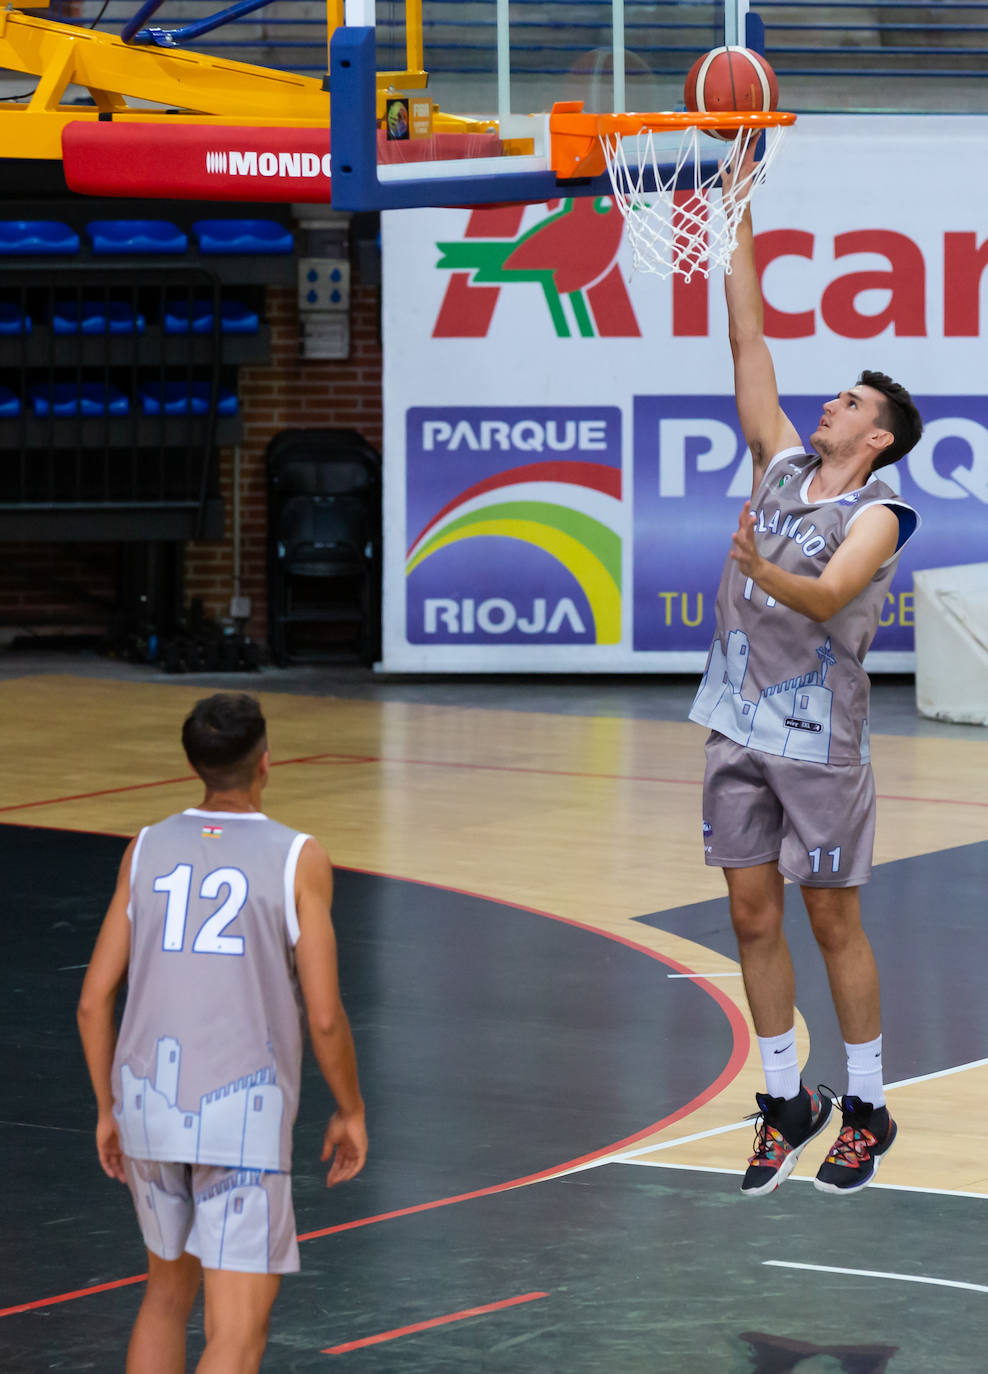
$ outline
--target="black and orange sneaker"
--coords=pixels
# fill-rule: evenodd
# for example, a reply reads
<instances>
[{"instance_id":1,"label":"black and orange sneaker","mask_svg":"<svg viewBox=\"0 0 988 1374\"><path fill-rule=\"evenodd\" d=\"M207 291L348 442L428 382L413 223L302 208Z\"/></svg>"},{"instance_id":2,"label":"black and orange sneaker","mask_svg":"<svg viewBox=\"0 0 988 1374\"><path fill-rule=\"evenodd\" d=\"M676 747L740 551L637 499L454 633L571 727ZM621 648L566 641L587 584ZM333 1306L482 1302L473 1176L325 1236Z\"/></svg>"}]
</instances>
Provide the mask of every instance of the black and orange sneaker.
<instances>
[{"instance_id":1,"label":"black and orange sneaker","mask_svg":"<svg viewBox=\"0 0 988 1374\"><path fill-rule=\"evenodd\" d=\"M842 1111L842 1130L815 1177L815 1188L826 1193L847 1194L859 1191L872 1181L883 1158L894 1142L897 1134L897 1126L884 1105L877 1108L855 1096L846 1096L842 1099L833 1099ZM830 1091L820 1086L821 1094Z\"/></svg>"},{"instance_id":2,"label":"black and orange sneaker","mask_svg":"<svg viewBox=\"0 0 988 1374\"><path fill-rule=\"evenodd\" d=\"M803 1149L825 1126L831 1114L831 1101L801 1086L799 1094L791 1100L756 1092L758 1108L754 1151L740 1188L744 1196L760 1196L774 1191L791 1173Z\"/></svg>"}]
</instances>

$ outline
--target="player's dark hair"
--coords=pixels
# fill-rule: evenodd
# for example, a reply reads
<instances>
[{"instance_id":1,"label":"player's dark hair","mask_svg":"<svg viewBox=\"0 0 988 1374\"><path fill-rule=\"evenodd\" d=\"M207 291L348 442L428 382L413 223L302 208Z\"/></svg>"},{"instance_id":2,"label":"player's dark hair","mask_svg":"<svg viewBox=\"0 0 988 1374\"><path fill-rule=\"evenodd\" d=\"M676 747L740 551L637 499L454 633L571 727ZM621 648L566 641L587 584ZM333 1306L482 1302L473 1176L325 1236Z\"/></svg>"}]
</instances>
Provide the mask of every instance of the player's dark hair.
<instances>
[{"instance_id":1,"label":"player's dark hair","mask_svg":"<svg viewBox=\"0 0 988 1374\"><path fill-rule=\"evenodd\" d=\"M885 400L879 404L878 418L880 425L893 435L893 443L884 449L872 466L872 471L896 462L914 448L923 431L923 422L909 392L885 374L877 371L863 370L857 382L880 392Z\"/></svg>"},{"instance_id":2,"label":"player's dark hair","mask_svg":"<svg viewBox=\"0 0 988 1374\"><path fill-rule=\"evenodd\" d=\"M211 791L226 791L244 789L250 786L258 759L266 748L266 723L258 702L246 693L217 693L198 702L183 724L182 742L189 763Z\"/></svg>"}]
</instances>

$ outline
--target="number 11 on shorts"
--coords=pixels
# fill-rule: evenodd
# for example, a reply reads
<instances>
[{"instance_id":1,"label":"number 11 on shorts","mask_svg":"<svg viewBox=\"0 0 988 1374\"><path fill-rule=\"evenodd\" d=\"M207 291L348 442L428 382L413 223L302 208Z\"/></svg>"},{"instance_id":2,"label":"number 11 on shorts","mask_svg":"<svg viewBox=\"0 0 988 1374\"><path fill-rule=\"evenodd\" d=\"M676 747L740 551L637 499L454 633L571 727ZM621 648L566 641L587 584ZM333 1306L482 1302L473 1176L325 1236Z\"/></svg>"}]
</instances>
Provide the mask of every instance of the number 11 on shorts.
<instances>
[{"instance_id":1,"label":"number 11 on shorts","mask_svg":"<svg viewBox=\"0 0 988 1374\"><path fill-rule=\"evenodd\" d=\"M821 846L807 852L812 866L812 871L815 875L820 872L821 860L823 852ZM835 874L839 872L841 848L839 847L826 851L828 856L831 860L831 871Z\"/></svg>"}]
</instances>

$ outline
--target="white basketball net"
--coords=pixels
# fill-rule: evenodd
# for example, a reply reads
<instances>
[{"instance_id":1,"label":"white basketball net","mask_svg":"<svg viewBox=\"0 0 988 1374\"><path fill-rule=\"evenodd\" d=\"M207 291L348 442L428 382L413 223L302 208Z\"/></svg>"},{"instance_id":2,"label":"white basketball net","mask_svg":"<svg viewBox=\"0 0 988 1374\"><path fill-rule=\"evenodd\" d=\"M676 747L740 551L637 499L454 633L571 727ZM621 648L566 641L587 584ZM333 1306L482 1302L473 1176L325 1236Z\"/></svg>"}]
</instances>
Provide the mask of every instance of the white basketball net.
<instances>
[{"instance_id":1,"label":"white basketball net","mask_svg":"<svg viewBox=\"0 0 988 1374\"><path fill-rule=\"evenodd\" d=\"M666 276L677 274L688 280L697 272L706 277L718 266L728 271L737 242L737 229L750 196L765 181L767 170L781 145L784 125L765 130L740 128L731 143L726 143L721 165L740 166L751 141L766 133L764 156L751 173L737 180L728 193L722 193L720 168L702 176L700 131L693 125L681 132L678 153L670 154L669 133L644 129L634 136L600 135L616 203L625 220L627 236L632 249L634 270Z\"/></svg>"}]
</instances>

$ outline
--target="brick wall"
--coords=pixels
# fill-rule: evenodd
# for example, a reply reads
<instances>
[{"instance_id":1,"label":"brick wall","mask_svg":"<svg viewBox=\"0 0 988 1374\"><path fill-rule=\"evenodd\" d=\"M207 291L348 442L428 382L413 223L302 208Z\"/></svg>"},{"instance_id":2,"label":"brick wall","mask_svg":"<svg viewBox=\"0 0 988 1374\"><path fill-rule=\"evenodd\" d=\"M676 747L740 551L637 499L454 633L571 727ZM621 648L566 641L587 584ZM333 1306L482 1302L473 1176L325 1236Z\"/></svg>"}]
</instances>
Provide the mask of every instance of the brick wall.
<instances>
[{"instance_id":1,"label":"brick wall","mask_svg":"<svg viewBox=\"0 0 988 1374\"><path fill-rule=\"evenodd\" d=\"M63 628L84 630L92 626L99 630L108 625L114 600L119 554L116 546L111 544L62 544L0 543L0 625L11 627Z\"/></svg>"},{"instance_id":2,"label":"brick wall","mask_svg":"<svg viewBox=\"0 0 988 1374\"><path fill-rule=\"evenodd\" d=\"M379 450L382 437L381 360L379 331L379 288L362 285L354 273L351 298L351 358L334 362L301 359L294 288L267 288L266 316L271 326L271 362L267 365L240 368L238 378L244 433L241 449L241 594L251 598L252 608L248 631L257 641L266 642L266 493L265 450L270 439L282 429L326 426L355 427ZM115 596L119 551L115 544L0 544L0 627L99 631L110 626ZM223 450L220 460L220 481L226 516L225 540L187 544L184 563L186 601L199 596L209 617L226 618L233 589L233 450Z\"/></svg>"},{"instance_id":3,"label":"brick wall","mask_svg":"<svg viewBox=\"0 0 988 1374\"><path fill-rule=\"evenodd\" d=\"M268 365L241 368L238 387L245 432L240 451L241 547L241 595L250 597L252 605L249 632L260 641L266 639L266 491L265 450L272 437L283 429L328 426L357 428L376 449L382 446L381 350L379 332L379 288L362 285L354 273L351 294L351 350L349 360L330 361L301 359L296 294L293 288L267 288L266 316L271 328L271 360ZM227 535L223 542L188 544L185 556L186 598L201 597L208 616L226 617L233 588L233 451L221 454L221 487L227 518Z\"/></svg>"}]
</instances>

